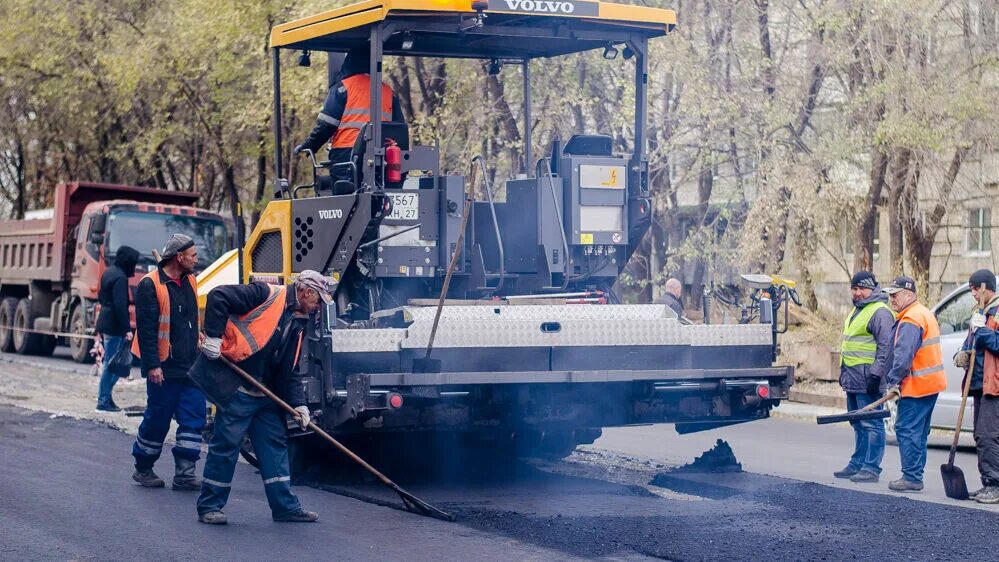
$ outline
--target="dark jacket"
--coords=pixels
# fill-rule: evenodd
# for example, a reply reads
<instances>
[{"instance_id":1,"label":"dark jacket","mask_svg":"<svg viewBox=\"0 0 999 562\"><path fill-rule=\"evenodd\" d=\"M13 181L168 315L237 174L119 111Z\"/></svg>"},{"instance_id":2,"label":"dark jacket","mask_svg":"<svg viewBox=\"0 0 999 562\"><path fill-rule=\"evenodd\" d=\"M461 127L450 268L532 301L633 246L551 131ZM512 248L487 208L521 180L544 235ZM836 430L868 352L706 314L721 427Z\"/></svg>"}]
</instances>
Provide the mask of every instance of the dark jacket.
<instances>
[{"instance_id":1,"label":"dark jacket","mask_svg":"<svg viewBox=\"0 0 999 562\"><path fill-rule=\"evenodd\" d=\"M885 375L889 365L888 360L892 343L893 329L895 322L894 317L889 308L883 308L876 311L867 325L867 329L875 339L877 347L873 364L859 365L851 367L841 364L840 383L845 392L852 393L866 393L868 382L875 378L880 380L880 390L885 391ZM850 314L851 320L868 304L876 302L888 303L888 296L879 288L875 288L869 298L854 303L855 307Z\"/></svg>"},{"instance_id":2,"label":"dark jacket","mask_svg":"<svg viewBox=\"0 0 999 562\"><path fill-rule=\"evenodd\" d=\"M114 264L103 273L100 281L98 298L101 308L96 324L96 331L111 336L124 336L131 328L129 313L129 306L130 300L128 279L135 275L135 268L140 255L138 251L127 246L123 246L116 252Z\"/></svg>"},{"instance_id":3,"label":"dark jacket","mask_svg":"<svg viewBox=\"0 0 999 562\"><path fill-rule=\"evenodd\" d=\"M151 279L143 278L136 289L135 304L136 329L141 357L141 370L144 378L150 369L161 367L165 378L177 382L188 381L187 373L196 358L198 343L198 313L197 296L185 279L169 280L166 284L170 301L170 339L171 347L170 356L161 363L157 345L157 336L160 312L154 285ZM161 267L159 271L162 279L169 278Z\"/></svg>"},{"instance_id":4,"label":"dark jacket","mask_svg":"<svg viewBox=\"0 0 999 562\"><path fill-rule=\"evenodd\" d=\"M987 353L999 354L999 333L986 327L978 330L973 334L969 333L963 345L961 350L971 350L973 340L976 351L975 362L970 389L972 395L980 395L983 388L985 355ZM999 310L999 306L994 306L986 310L986 318L988 322ZM962 378L962 390L964 381Z\"/></svg>"},{"instance_id":5,"label":"dark jacket","mask_svg":"<svg viewBox=\"0 0 999 562\"><path fill-rule=\"evenodd\" d=\"M684 308L682 302L675 296L671 293L665 292L661 298L657 302L657 304L665 304L677 314L680 318L684 317Z\"/></svg>"},{"instance_id":6,"label":"dark jacket","mask_svg":"<svg viewBox=\"0 0 999 562\"><path fill-rule=\"evenodd\" d=\"M290 284L287 289L286 305L274 334L261 350L239 363L239 367L265 385L294 407L306 405L304 378L295 367L296 351L299 335L304 330L308 317L296 314L297 302L295 284ZM269 286L265 283L255 282L247 285L228 285L216 287L208 295L205 314L204 330L207 337L222 337L229 316L238 316L249 312L264 302L270 294Z\"/></svg>"}]
</instances>

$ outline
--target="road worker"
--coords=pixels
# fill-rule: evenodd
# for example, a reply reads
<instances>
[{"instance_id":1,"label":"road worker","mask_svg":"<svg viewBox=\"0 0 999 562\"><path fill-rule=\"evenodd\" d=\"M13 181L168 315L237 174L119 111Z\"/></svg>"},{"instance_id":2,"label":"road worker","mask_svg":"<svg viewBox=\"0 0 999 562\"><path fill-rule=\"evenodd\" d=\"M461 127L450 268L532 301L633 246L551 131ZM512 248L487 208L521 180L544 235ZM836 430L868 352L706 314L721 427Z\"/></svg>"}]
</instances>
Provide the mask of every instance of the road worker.
<instances>
[{"instance_id":1,"label":"road worker","mask_svg":"<svg viewBox=\"0 0 999 562\"><path fill-rule=\"evenodd\" d=\"M864 407L881 398L885 387L885 377L895 319L888 305L888 297L879 286L874 275L867 271L859 271L852 277L850 287L854 307L845 319L840 353L841 357L840 384L847 395L847 409L851 411ZM852 457L844 469L833 473L836 478L847 478L856 483L878 483L885 446L885 429L882 420L850 421L855 434L855 447Z\"/></svg>"},{"instance_id":2,"label":"road worker","mask_svg":"<svg viewBox=\"0 0 999 562\"><path fill-rule=\"evenodd\" d=\"M314 127L307 139L295 148L296 155L307 148L315 153L328 141L330 146L329 159L332 164L347 162L358 134L363 127L370 122L371 91L370 84L370 49L366 46L351 50L345 58L339 74L340 78L329 90L322 110L319 114ZM383 83L381 94L381 120L402 123L404 119L399 101L389 86ZM351 180L350 170L341 167L334 170L334 180Z\"/></svg>"},{"instance_id":3,"label":"road worker","mask_svg":"<svg viewBox=\"0 0 999 562\"><path fill-rule=\"evenodd\" d=\"M328 280L316 271L305 270L287 287L256 282L245 285L220 286L210 292L207 299L204 330L206 337L201 348L205 358L216 359L223 356L255 378L292 406L299 413L298 424L305 429L311 420L300 375L297 370L306 322L322 305L333 302ZM216 417L197 506L200 521L207 524L227 524L227 518L222 510L227 502L242 439L248 433L259 462L266 495L275 521L310 522L318 520L318 514L304 510L291 488L285 417L277 404L247 383L233 394Z\"/></svg>"},{"instance_id":4,"label":"road worker","mask_svg":"<svg viewBox=\"0 0 999 562\"><path fill-rule=\"evenodd\" d=\"M172 419L177 420L176 441L172 450L176 468L172 486L173 490L194 491L201 489L195 473L196 462L199 458L206 417L206 404L204 395L186 376L197 354L199 325L196 282L193 271L198 259L198 251L192 238L182 234L173 234L163 249L158 267L140 280L135 296L136 336L133 340L132 353L140 358L142 376L146 378L147 405L132 451L135 461L134 480L145 487L163 487L165 482L153 472L153 466L159 457Z\"/></svg>"},{"instance_id":5,"label":"road worker","mask_svg":"<svg viewBox=\"0 0 999 562\"><path fill-rule=\"evenodd\" d=\"M968 282L976 301L985 303L984 309L976 308L969 324L968 335L962 348L954 357L955 366L967 369L973 349L975 353L975 361L969 393L973 398L974 422L974 435L978 458L978 466L983 488L969 494L970 498L985 504L999 503L999 319L996 315L999 308L999 297L996 293L996 275L988 269L981 269L971 275Z\"/></svg>"},{"instance_id":6,"label":"road worker","mask_svg":"<svg viewBox=\"0 0 999 562\"><path fill-rule=\"evenodd\" d=\"M883 290L890 295L890 303L897 317L894 329L890 366L886 376L887 394L899 397L895 430L901 459L902 477L889 483L889 488L894 491L920 491L924 488L923 475L927 458L927 442L933 410L940 392L945 390L947 382L943 364L939 325L933 313L917 300L915 282L911 277L901 276Z\"/></svg>"}]
</instances>

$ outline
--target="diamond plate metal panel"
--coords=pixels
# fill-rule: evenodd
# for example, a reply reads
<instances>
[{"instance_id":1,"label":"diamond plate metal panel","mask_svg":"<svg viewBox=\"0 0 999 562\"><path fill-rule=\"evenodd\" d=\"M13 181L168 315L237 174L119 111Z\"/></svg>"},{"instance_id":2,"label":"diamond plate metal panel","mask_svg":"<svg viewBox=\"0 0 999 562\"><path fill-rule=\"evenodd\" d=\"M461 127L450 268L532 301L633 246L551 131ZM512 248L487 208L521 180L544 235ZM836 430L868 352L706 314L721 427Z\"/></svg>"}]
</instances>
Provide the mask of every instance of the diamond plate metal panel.
<instances>
[{"instance_id":1,"label":"diamond plate metal panel","mask_svg":"<svg viewBox=\"0 0 999 562\"><path fill-rule=\"evenodd\" d=\"M400 350L400 344L406 337L407 329L356 329L334 330L332 335L334 352L396 352Z\"/></svg>"},{"instance_id":2,"label":"diamond plate metal panel","mask_svg":"<svg viewBox=\"0 0 999 562\"><path fill-rule=\"evenodd\" d=\"M682 325L674 318L668 317L662 305L574 306L457 306L444 308L434 343L435 347L444 348L649 346L696 346L725 347L770 345L770 326L761 324L735 325ZM340 330L334 332L334 352L371 352L421 348L427 345L433 321L433 307L406 307L415 320L407 329L374 329ZM556 322L560 325L557 332L544 332L541 324Z\"/></svg>"},{"instance_id":3,"label":"diamond plate metal panel","mask_svg":"<svg viewBox=\"0 0 999 562\"><path fill-rule=\"evenodd\" d=\"M643 319L672 318L665 305L498 305L492 306L483 305L463 306L445 306L442 311L442 319L481 319L534 320L542 322L568 320ZM411 307L404 307L414 320L427 320L432 322L435 312L435 307Z\"/></svg>"},{"instance_id":4,"label":"diamond plate metal panel","mask_svg":"<svg viewBox=\"0 0 999 562\"><path fill-rule=\"evenodd\" d=\"M685 326L691 337L691 346L734 346L771 345L771 327L767 324L746 324L742 325L695 325Z\"/></svg>"}]
</instances>

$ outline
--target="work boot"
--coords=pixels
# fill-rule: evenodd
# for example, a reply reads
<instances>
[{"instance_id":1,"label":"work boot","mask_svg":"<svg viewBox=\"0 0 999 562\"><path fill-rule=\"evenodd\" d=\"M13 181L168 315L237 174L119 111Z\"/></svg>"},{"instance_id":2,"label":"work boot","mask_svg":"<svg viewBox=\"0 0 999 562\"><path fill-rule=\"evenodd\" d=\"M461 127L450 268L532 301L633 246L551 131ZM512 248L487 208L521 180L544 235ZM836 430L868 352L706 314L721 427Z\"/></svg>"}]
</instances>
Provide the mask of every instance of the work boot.
<instances>
[{"instance_id":1,"label":"work boot","mask_svg":"<svg viewBox=\"0 0 999 562\"><path fill-rule=\"evenodd\" d=\"M175 474L172 484L172 489L178 491L199 491L201 487L201 483L197 478L195 473L196 467L196 461L175 457Z\"/></svg>"},{"instance_id":2,"label":"work boot","mask_svg":"<svg viewBox=\"0 0 999 562\"><path fill-rule=\"evenodd\" d=\"M924 487L923 482L913 482L908 480L903 477L897 480L891 481L889 484L889 489L893 491L906 492L922 491Z\"/></svg>"},{"instance_id":3,"label":"work boot","mask_svg":"<svg viewBox=\"0 0 999 562\"><path fill-rule=\"evenodd\" d=\"M999 503L999 486L988 486L974 498L976 502L984 504L995 504Z\"/></svg>"},{"instance_id":4,"label":"work boot","mask_svg":"<svg viewBox=\"0 0 999 562\"><path fill-rule=\"evenodd\" d=\"M120 408L112 402L107 402L98 404L95 409L96 412L109 412L111 413L116 412L120 412L122 408Z\"/></svg>"},{"instance_id":5,"label":"work boot","mask_svg":"<svg viewBox=\"0 0 999 562\"><path fill-rule=\"evenodd\" d=\"M142 486L152 488L161 488L165 486L165 482L155 474L151 468L147 469L142 469L136 468L132 478Z\"/></svg>"},{"instance_id":6,"label":"work boot","mask_svg":"<svg viewBox=\"0 0 999 562\"><path fill-rule=\"evenodd\" d=\"M988 489L988 486L983 486L983 487L973 492L969 492L969 499L972 500L976 499L976 498Z\"/></svg>"},{"instance_id":7,"label":"work boot","mask_svg":"<svg viewBox=\"0 0 999 562\"><path fill-rule=\"evenodd\" d=\"M857 474L859 471L848 466L843 469L839 471L833 473L834 477L842 479L848 479Z\"/></svg>"},{"instance_id":8,"label":"work boot","mask_svg":"<svg viewBox=\"0 0 999 562\"><path fill-rule=\"evenodd\" d=\"M318 520L318 513L304 510L280 517L274 517L273 520L280 522L314 522Z\"/></svg>"},{"instance_id":9,"label":"work boot","mask_svg":"<svg viewBox=\"0 0 999 562\"><path fill-rule=\"evenodd\" d=\"M879 482L879 475L867 470L861 470L856 474L850 477L850 481L856 483L875 483Z\"/></svg>"},{"instance_id":10,"label":"work boot","mask_svg":"<svg viewBox=\"0 0 999 562\"><path fill-rule=\"evenodd\" d=\"M199 522L211 525L227 525L227 516L221 511L211 511L199 515Z\"/></svg>"}]
</instances>

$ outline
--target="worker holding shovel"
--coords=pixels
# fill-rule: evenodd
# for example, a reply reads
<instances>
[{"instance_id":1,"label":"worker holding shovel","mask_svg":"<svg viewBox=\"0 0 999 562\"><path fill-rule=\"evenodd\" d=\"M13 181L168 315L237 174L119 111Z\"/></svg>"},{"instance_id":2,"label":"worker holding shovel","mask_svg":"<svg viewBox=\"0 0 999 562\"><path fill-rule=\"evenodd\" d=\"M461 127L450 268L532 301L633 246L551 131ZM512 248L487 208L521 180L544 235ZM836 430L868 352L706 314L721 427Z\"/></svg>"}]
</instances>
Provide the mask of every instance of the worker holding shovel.
<instances>
[{"instance_id":1,"label":"worker holding shovel","mask_svg":"<svg viewBox=\"0 0 999 562\"><path fill-rule=\"evenodd\" d=\"M901 276L883 290L890 295L890 305L897 314L890 365L886 378L889 396L899 397L896 433L902 465L902 478L890 482L889 489L896 491L920 491L924 488L923 475L927 458L927 444L931 418L939 393L946 388L946 377L943 364L939 325L933 313L917 300L915 282L911 277Z\"/></svg>"},{"instance_id":2,"label":"worker holding shovel","mask_svg":"<svg viewBox=\"0 0 999 562\"><path fill-rule=\"evenodd\" d=\"M968 336L961 351L954 356L954 364L966 369L973 355L976 363L973 368L969 394L974 399L974 436L977 447L979 472L982 480L983 488L969 494L969 498L984 504L999 504L999 320L995 317L999 306L999 298L996 294L996 278L994 273L987 269L981 269L970 275L969 284L978 303L986 303L983 309L977 308L970 322Z\"/></svg>"}]
</instances>

